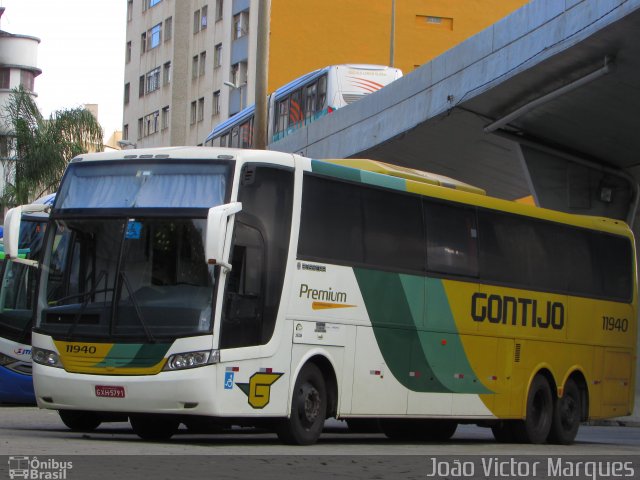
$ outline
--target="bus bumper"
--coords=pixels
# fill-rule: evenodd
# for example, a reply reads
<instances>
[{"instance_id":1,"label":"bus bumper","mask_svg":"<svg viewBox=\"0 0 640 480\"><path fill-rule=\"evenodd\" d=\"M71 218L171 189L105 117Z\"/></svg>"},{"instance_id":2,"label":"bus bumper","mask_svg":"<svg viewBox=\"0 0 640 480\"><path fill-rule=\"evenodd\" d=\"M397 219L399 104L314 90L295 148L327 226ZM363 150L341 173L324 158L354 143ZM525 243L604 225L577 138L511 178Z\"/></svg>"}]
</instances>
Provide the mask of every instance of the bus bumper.
<instances>
[{"instance_id":1,"label":"bus bumper","mask_svg":"<svg viewBox=\"0 0 640 480\"><path fill-rule=\"evenodd\" d=\"M71 374L60 368L46 366L33 363L33 375L36 398L38 407L57 410L66 409L106 412L151 413L218 416L219 412L216 406L216 394L215 390L217 370L215 365L177 371L161 372L155 375L134 375L130 376ZM114 396L106 397L97 395L108 390Z\"/></svg>"},{"instance_id":2,"label":"bus bumper","mask_svg":"<svg viewBox=\"0 0 640 480\"><path fill-rule=\"evenodd\" d=\"M4 367L0 367L0 403L29 404L36 404L33 383L31 375L16 373Z\"/></svg>"}]
</instances>

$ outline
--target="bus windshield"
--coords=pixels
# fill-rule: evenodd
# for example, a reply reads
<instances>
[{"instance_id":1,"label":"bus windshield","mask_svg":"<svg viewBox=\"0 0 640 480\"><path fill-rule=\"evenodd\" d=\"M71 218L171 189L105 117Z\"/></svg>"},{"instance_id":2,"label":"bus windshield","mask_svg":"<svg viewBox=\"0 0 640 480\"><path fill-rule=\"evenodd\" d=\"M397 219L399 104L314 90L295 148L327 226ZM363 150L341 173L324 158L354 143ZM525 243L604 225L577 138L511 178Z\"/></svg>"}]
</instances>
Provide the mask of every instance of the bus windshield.
<instances>
[{"instance_id":1,"label":"bus windshield","mask_svg":"<svg viewBox=\"0 0 640 480\"><path fill-rule=\"evenodd\" d=\"M107 338L137 340L147 342L211 333L212 301L215 270L207 265L204 254L205 219L173 218L148 218L88 219L58 220L52 223L53 235L49 236L48 250L44 262L46 272L42 279L39 313L37 327L57 338L72 340L95 338Z\"/></svg>"},{"instance_id":2,"label":"bus windshield","mask_svg":"<svg viewBox=\"0 0 640 480\"><path fill-rule=\"evenodd\" d=\"M16 263L5 258L2 270L2 282L0 292L0 336L17 342L30 343L31 321L35 296L36 269L21 263ZM22 258L37 259L40 255L46 224L45 219L25 219L21 225L19 243L19 253Z\"/></svg>"},{"instance_id":3,"label":"bus windshield","mask_svg":"<svg viewBox=\"0 0 640 480\"><path fill-rule=\"evenodd\" d=\"M43 260L36 328L57 338L71 340L104 339L150 342L211 333L214 268L207 265L204 252L207 209L227 202L232 163L201 160L154 160L101 161L71 164L62 182L51 217L50 232Z\"/></svg>"},{"instance_id":4,"label":"bus windshield","mask_svg":"<svg viewBox=\"0 0 640 480\"><path fill-rule=\"evenodd\" d=\"M62 182L54 210L62 213L82 209L130 209L153 208L176 208L207 209L224 203L229 173L229 165L202 161L197 162L177 161L154 162L125 160L120 162L80 162L70 165Z\"/></svg>"}]
</instances>

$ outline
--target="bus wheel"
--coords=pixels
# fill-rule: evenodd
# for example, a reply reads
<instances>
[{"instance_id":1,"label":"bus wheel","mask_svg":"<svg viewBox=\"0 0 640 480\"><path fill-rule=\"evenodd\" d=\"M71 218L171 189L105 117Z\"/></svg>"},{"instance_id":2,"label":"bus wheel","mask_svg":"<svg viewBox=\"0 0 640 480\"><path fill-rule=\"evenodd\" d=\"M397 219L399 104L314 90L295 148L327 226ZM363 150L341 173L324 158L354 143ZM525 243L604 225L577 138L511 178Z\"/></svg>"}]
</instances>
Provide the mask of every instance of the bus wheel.
<instances>
[{"instance_id":1,"label":"bus wheel","mask_svg":"<svg viewBox=\"0 0 640 480\"><path fill-rule=\"evenodd\" d=\"M82 432L89 432L95 430L101 423L101 418L94 412L70 410L59 410L58 413L62 421L67 427L73 431Z\"/></svg>"},{"instance_id":2,"label":"bus wheel","mask_svg":"<svg viewBox=\"0 0 640 480\"><path fill-rule=\"evenodd\" d=\"M495 425L491 426L492 432L496 441L500 443L513 443L514 441L513 426L511 421L504 420Z\"/></svg>"},{"instance_id":3,"label":"bus wheel","mask_svg":"<svg viewBox=\"0 0 640 480\"><path fill-rule=\"evenodd\" d=\"M538 374L534 378L531 384L527 398L526 417L524 421L516 421L513 426L513 431L516 441L523 443L541 444L545 442L549 434L551 428L553 413L553 403L551 391L548 381L543 375Z\"/></svg>"},{"instance_id":4,"label":"bus wheel","mask_svg":"<svg viewBox=\"0 0 640 480\"><path fill-rule=\"evenodd\" d=\"M129 418L133 430L138 436L144 440L155 441L165 441L170 439L178 430L180 423L179 419L170 416L152 415L133 415Z\"/></svg>"},{"instance_id":5,"label":"bus wheel","mask_svg":"<svg viewBox=\"0 0 640 480\"><path fill-rule=\"evenodd\" d=\"M581 407L581 398L579 389L574 380L568 379L564 388L563 396L556 399L554 407L552 424L549 439L551 442L561 444L571 444L574 440L577 434L580 424L582 408Z\"/></svg>"},{"instance_id":6,"label":"bus wheel","mask_svg":"<svg viewBox=\"0 0 640 480\"><path fill-rule=\"evenodd\" d=\"M315 443L321 434L326 416L327 402L327 396L324 378L318 367L312 363L308 363L302 369L299 374L293 391L290 417L281 421L277 427L277 434L281 441L287 444L300 445L309 445Z\"/></svg>"}]
</instances>

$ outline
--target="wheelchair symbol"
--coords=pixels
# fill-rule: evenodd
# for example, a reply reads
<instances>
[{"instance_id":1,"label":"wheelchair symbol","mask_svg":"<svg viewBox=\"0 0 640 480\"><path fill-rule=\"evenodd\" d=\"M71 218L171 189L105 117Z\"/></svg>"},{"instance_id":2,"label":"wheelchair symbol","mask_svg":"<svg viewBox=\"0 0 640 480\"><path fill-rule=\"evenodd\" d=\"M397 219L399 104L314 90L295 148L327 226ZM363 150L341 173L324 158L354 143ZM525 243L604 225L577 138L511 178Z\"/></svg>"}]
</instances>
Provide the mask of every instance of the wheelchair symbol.
<instances>
[{"instance_id":1,"label":"wheelchair symbol","mask_svg":"<svg viewBox=\"0 0 640 480\"><path fill-rule=\"evenodd\" d=\"M234 379L234 372L230 371L226 371L228 372L225 372L225 376L224 389L233 389Z\"/></svg>"}]
</instances>

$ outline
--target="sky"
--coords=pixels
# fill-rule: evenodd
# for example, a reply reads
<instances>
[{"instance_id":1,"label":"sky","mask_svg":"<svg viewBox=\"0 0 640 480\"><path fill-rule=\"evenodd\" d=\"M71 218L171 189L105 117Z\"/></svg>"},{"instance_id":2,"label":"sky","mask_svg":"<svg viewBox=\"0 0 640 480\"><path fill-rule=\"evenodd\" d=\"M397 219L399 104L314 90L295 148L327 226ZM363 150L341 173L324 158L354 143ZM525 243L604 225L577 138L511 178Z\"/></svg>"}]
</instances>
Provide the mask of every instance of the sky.
<instances>
[{"instance_id":1,"label":"sky","mask_svg":"<svg viewBox=\"0 0 640 480\"><path fill-rule=\"evenodd\" d=\"M0 0L0 6L5 7L5 11L0 20L0 29L10 33L33 36L42 40L38 46L37 67L43 71L35 80L35 89L40 110L47 117L56 110L78 107L84 104L98 104L98 117L107 138L115 131L122 129L122 117L126 20L126 0Z\"/></svg>"}]
</instances>

